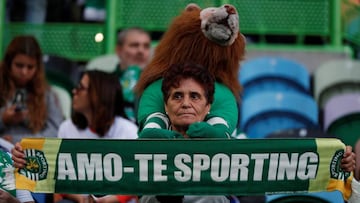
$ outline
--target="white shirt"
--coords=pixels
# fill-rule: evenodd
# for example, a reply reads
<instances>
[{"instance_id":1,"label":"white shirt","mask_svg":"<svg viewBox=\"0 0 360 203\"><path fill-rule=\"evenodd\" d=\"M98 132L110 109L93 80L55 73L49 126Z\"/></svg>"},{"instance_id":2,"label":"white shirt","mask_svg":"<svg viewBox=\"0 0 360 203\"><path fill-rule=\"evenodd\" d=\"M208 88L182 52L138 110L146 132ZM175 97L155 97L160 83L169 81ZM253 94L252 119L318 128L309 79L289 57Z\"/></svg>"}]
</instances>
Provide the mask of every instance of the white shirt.
<instances>
[{"instance_id":1,"label":"white shirt","mask_svg":"<svg viewBox=\"0 0 360 203\"><path fill-rule=\"evenodd\" d=\"M29 202L34 201L34 200L30 192L31 191L25 190L18 190L20 189L16 190L16 196L19 201L23 203L25 202Z\"/></svg>"},{"instance_id":2,"label":"white shirt","mask_svg":"<svg viewBox=\"0 0 360 203\"><path fill-rule=\"evenodd\" d=\"M88 127L85 129L78 129L74 124L71 119L68 119L63 122L60 126L58 132L58 137L60 138L75 139L137 139L138 137L137 133L138 129L138 127L132 122L124 118L120 117L116 117L113 124L103 137L99 137L96 133L92 132Z\"/></svg>"},{"instance_id":3,"label":"white shirt","mask_svg":"<svg viewBox=\"0 0 360 203\"><path fill-rule=\"evenodd\" d=\"M352 188L352 193L349 200L348 199L348 203L359 203L360 201L360 184L354 177L351 184Z\"/></svg>"}]
</instances>

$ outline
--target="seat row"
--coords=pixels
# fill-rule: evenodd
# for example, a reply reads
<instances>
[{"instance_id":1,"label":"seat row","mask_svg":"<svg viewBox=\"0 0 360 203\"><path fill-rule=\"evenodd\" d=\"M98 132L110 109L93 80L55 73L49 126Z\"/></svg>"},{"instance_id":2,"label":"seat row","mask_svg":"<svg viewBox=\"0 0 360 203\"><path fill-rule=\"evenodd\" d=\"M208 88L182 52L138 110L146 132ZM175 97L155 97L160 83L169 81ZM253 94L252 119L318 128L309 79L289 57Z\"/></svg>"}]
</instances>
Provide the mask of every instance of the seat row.
<instances>
[{"instance_id":1,"label":"seat row","mask_svg":"<svg viewBox=\"0 0 360 203\"><path fill-rule=\"evenodd\" d=\"M240 119L240 126L249 138L261 138L266 137L275 132L293 129L319 130L342 139L344 143L353 145L360 135L354 135L355 132L359 132L360 125L356 125L360 120L360 62L350 59L329 61L323 64L315 70L313 74L309 73L308 69L300 63L296 61L284 58L276 57L259 57L243 61L239 74L239 81L243 85L244 89L242 96Z\"/></svg>"}]
</instances>

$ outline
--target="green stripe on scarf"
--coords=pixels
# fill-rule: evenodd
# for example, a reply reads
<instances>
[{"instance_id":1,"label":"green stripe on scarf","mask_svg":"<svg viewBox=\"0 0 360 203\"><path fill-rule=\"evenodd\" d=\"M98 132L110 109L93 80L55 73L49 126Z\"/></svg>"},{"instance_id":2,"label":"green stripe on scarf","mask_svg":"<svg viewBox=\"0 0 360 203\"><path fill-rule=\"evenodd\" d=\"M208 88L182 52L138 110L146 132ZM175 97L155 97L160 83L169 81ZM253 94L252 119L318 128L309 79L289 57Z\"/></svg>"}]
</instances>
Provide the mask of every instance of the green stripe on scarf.
<instances>
[{"instance_id":1,"label":"green stripe on scarf","mask_svg":"<svg viewBox=\"0 0 360 203\"><path fill-rule=\"evenodd\" d=\"M40 192L75 193L108 194L136 194L141 195L150 194L169 195L186 194L215 195L220 194L249 195L277 193L325 191L331 178L331 166L337 153L342 152L345 147L343 143L336 139L259 139L237 140L220 139L212 140L98 140L55 139L46 138L42 148L37 149L38 154L44 153L47 164L42 163L41 156L38 160L40 166L44 166L48 171L32 169L32 174L38 173L40 178L32 182L36 184L36 188L26 188L25 184L17 184L18 188L28 189ZM22 144L23 148L33 148L40 139L23 139ZM19 175L19 182L24 182L25 176ZM46 171L48 177L42 178Z\"/></svg>"}]
</instances>

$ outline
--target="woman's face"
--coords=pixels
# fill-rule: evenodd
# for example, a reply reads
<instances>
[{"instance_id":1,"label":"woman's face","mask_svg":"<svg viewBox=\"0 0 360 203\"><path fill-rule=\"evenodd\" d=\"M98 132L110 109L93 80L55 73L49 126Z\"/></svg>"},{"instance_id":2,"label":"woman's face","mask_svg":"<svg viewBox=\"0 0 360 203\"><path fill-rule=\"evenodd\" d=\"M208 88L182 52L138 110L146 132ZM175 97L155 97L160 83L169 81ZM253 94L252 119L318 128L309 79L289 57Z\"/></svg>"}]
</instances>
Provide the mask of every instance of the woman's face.
<instances>
[{"instance_id":1,"label":"woman's face","mask_svg":"<svg viewBox=\"0 0 360 203\"><path fill-rule=\"evenodd\" d=\"M16 86L21 88L26 86L33 78L36 73L38 67L36 62L37 62L35 58L32 58L27 55L23 54L17 54L12 61L11 66L10 75Z\"/></svg>"},{"instance_id":2,"label":"woman's face","mask_svg":"<svg viewBox=\"0 0 360 203\"><path fill-rule=\"evenodd\" d=\"M81 79L77 87L73 89L73 99L72 106L74 110L74 111L85 114L90 108L89 94L88 90L90 82L88 75L85 74Z\"/></svg>"},{"instance_id":3,"label":"woman's face","mask_svg":"<svg viewBox=\"0 0 360 203\"><path fill-rule=\"evenodd\" d=\"M195 122L203 121L210 109L210 105L207 101L205 94L205 91L200 84L191 78L190 78L181 80L179 87L175 88L170 88L170 95L165 105L165 109L169 117L172 126L174 130L186 128L191 124Z\"/></svg>"}]
</instances>

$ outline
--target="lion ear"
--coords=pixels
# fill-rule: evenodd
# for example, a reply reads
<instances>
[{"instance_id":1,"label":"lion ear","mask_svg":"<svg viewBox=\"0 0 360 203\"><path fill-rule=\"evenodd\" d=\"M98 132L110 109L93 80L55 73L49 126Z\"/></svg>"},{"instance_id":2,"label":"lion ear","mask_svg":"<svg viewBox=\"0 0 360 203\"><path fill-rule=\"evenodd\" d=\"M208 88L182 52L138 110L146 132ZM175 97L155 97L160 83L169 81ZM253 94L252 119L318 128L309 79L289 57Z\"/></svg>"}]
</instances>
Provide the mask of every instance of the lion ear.
<instances>
[{"instance_id":1,"label":"lion ear","mask_svg":"<svg viewBox=\"0 0 360 203\"><path fill-rule=\"evenodd\" d=\"M200 6L199 6L195 3L191 3L187 5L185 9L187 11L201 10Z\"/></svg>"}]
</instances>

